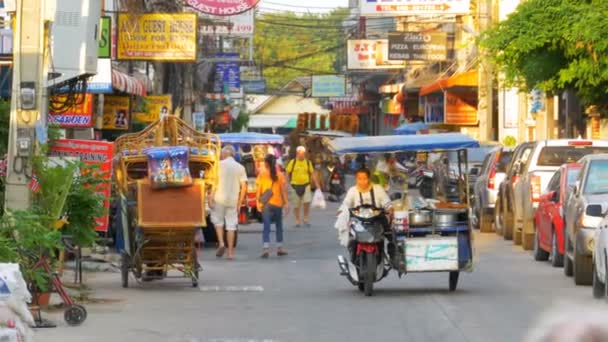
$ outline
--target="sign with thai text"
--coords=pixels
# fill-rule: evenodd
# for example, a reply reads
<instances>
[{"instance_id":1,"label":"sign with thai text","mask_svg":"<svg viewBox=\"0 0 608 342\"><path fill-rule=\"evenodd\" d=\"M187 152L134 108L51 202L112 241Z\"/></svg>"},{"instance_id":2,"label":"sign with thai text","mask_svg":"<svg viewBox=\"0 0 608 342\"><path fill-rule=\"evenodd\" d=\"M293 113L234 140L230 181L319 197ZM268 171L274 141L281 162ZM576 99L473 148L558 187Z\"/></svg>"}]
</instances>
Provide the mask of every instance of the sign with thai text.
<instances>
[{"instance_id":1,"label":"sign with thai text","mask_svg":"<svg viewBox=\"0 0 608 342\"><path fill-rule=\"evenodd\" d=\"M359 69L395 69L402 68L405 64L401 62L388 61L388 39L382 39L380 40L349 40L347 45L348 69L354 70Z\"/></svg>"}]
</instances>

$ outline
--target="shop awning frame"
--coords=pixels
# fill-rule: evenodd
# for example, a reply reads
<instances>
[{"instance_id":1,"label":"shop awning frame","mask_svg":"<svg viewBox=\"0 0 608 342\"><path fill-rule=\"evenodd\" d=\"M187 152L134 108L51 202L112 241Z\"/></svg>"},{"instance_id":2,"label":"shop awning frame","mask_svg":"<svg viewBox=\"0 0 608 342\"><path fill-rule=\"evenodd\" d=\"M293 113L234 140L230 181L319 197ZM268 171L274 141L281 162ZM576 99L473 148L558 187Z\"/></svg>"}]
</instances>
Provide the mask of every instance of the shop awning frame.
<instances>
[{"instance_id":1,"label":"shop awning frame","mask_svg":"<svg viewBox=\"0 0 608 342\"><path fill-rule=\"evenodd\" d=\"M433 93L442 92L442 91L457 88L478 88L478 71L476 70L466 72L454 75L454 76L436 81L426 86L422 87L419 93L420 96L425 96Z\"/></svg>"},{"instance_id":2,"label":"shop awning frame","mask_svg":"<svg viewBox=\"0 0 608 342\"><path fill-rule=\"evenodd\" d=\"M132 76L126 74L115 69L112 69L112 86L113 88L122 92L134 95L143 97L147 95L147 88L146 84L142 81Z\"/></svg>"}]
</instances>

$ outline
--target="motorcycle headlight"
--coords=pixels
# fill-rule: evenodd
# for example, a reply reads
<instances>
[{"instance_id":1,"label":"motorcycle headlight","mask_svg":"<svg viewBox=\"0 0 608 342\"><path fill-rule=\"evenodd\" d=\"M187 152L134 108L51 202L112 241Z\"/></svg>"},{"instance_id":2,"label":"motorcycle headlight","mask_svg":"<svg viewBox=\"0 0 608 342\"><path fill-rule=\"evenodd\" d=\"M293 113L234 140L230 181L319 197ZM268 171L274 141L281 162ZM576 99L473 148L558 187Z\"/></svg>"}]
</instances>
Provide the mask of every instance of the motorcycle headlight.
<instances>
[{"instance_id":1,"label":"motorcycle headlight","mask_svg":"<svg viewBox=\"0 0 608 342\"><path fill-rule=\"evenodd\" d=\"M364 226L359 222L354 222L352 225L352 226L356 233L357 232L365 232L366 230Z\"/></svg>"},{"instance_id":2,"label":"motorcycle headlight","mask_svg":"<svg viewBox=\"0 0 608 342\"><path fill-rule=\"evenodd\" d=\"M587 215L583 214L581 217L580 222L580 226L584 228L594 228L598 227L601 222L603 218L602 217L592 216Z\"/></svg>"}]
</instances>

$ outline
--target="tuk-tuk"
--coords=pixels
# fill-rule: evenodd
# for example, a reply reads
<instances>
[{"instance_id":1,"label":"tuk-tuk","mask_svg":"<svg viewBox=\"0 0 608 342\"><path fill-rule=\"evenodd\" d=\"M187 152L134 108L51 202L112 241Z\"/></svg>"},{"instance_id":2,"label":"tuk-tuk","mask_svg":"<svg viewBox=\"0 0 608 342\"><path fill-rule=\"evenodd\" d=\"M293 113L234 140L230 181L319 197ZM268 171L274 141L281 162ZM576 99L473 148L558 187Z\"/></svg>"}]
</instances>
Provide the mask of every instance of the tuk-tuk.
<instances>
[{"instance_id":1,"label":"tuk-tuk","mask_svg":"<svg viewBox=\"0 0 608 342\"><path fill-rule=\"evenodd\" d=\"M343 233L348 235L350 258L339 256L338 261L341 274L368 296L372 295L374 283L386 277L391 270L396 270L400 277L406 273L449 272L449 291L456 291L460 271L472 271L473 262L472 235L470 216L469 195L463 196L467 203L456 204L434 199L427 199L408 191L406 181L401 189L394 189L391 195L393 212L390 216L385 208L373 208L368 205L348 209L349 215L345 222ZM478 141L458 132L444 134L410 135L338 138L327 145L335 154L360 153L370 154L376 153L417 152L427 153L445 151L458 151L458 170L461 174L467 170L467 148L479 147ZM390 230L376 223L388 215ZM469 188L467 184L462 190L468 194Z\"/></svg>"}]
</instances>

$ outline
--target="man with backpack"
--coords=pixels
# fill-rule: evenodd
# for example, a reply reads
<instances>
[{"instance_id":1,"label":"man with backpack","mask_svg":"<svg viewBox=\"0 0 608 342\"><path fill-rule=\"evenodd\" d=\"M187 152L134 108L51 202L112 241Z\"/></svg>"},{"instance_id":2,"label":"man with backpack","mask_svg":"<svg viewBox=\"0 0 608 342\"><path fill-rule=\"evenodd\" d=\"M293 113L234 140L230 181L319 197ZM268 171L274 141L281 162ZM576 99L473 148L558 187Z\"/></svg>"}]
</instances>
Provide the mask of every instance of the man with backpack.
<instances>
[{"instance_id":1,"label":"man with backpack","mask_svg":"<svg viewBox=\"0 0 608 342\"><path fill-rule=\"evenodd\" d=\"M296 158L290 161L287 165L285 170L289 176L290 183L296 195L296 203L294 203L294 207L295 223L296 227L300 227L301 222L305 227L310 227L309 219L310 215L310 206L312 199L311 183L313 182L317 189L321 187L315 176L314 169L311 161L306 158L306 148L303 146L298 146L296 150ZM303 207L303 216L301 221L300 219L300 208Z\"/></svg>"}]
</instances>

